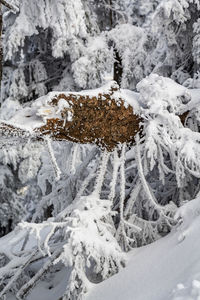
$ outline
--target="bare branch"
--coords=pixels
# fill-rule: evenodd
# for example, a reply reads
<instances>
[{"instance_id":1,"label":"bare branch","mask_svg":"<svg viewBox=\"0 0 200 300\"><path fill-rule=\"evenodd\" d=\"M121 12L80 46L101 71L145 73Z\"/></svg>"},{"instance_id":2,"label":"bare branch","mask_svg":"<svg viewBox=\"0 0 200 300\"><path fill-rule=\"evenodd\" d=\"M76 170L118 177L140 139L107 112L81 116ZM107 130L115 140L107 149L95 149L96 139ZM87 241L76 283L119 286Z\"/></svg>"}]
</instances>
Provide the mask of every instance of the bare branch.
<instances>
[{"instance_id":1,"label":"bare branch","mask_svg":"<svg viewBox=\"0 0 200 300\"><path fill-rule=\"evenodd\" d=\"M0 4L2 4L9 9L14 10L14 7L8 3L6 3L8 2L4 0L0 0Z\"/></svg>"}]
</instances>

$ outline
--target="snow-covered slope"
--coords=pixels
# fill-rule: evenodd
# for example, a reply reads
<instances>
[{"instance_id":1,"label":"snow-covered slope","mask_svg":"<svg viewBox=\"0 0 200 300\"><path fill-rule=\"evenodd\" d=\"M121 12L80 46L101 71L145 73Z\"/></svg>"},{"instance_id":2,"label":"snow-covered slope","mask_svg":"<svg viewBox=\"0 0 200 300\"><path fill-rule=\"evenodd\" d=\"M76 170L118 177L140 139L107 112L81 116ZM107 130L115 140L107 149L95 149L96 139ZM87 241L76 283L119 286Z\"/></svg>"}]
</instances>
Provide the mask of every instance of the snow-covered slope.
<instances>
[{"instance_id":1,"label":"snow-covered slope","mask_svg":"<svg viewBox=\"0 0 200 300\"><path fill-rule=\"evenodd\" d=\"M199 209L200 205L200 197L183 206L179 211L177 216L182 223L172 233L150 245L134 250L129 256L129 261L126 268L118 274L107 280L93 287L86 300L173 300L200 300L200 213Z\"/></svg>"}]
</instances>

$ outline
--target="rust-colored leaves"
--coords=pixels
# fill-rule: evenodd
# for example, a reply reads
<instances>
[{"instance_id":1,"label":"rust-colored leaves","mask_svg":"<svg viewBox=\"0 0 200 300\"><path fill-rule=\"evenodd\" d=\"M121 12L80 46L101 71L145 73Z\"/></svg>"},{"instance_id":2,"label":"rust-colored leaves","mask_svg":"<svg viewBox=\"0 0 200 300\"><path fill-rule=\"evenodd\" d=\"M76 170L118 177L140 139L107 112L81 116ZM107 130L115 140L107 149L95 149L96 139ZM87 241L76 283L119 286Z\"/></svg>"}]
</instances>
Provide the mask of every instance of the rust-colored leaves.
<instances>
[{"instance_id":1,"label":"rust-colored leaves","mask_svg":"<svg viewBox=\"0 0 200 300\"><path fill-rule=\"evenodd\" d=\"M56 98L52 99L51 106L57 106L60 99L66 100L68 108L62 111L62 120L57 118L51 119L47 119L46 125L45 125L38 129L42 135L48 134L53 138L59 140L67 140L82 143L94 143L110 151L112 151L117 144L122 143L127 143L132 144L134 141L134 136L139 130L140 118L134 114L133 108L129 105L125 107L124 100L120 98L116 100L112 97L113 92L111 90L110 93L100 94L97 96L90 97L87 95L67 94L69 95L59 94ZM72 116L71 121L67 118L69 111Z\"/></svg>"}]
</instances>

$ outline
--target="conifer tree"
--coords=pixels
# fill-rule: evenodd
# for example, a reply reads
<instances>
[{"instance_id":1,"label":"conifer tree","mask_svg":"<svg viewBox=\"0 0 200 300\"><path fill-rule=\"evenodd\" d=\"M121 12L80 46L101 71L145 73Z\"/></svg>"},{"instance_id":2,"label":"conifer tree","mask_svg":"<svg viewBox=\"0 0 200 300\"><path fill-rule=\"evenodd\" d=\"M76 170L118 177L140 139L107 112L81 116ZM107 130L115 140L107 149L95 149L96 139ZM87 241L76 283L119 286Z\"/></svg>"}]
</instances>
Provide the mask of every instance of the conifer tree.
<instances>
[{"instance_id":1,"label":"conifer tree","mask_svg":"<svg viewBox=\"0 0 200 300\"><path fill-rule=\"evenodd\" d=\"M62 299L81 299L89 289L93 282L100 282L119 271L126 263L126 252L135 247L145 245L159 238L170 231L176 223L174 216L179 206L195 197L199 193L200 163L199 109L193 106L193 92L183 86L177 84L167 76L190 88L198 86L199 76L199 2L187 0L152 0L148 2L137 0L98 1L90 0L65 1L37 0L13 0L8 3L16 7L15 11L5 10L3 15L4 25L3 33L4 43L4 73L2 85L2 97L1 118L6 122L16 121L22 111L34 112L37 121L47 121L52 108L49 104L49 99L61 90L68 91L100 87L106 80L106 76L115 77L120 83L126 96L137 104L137 112L141 117L141 134L135 136L135 144L131 147L121 143L111 152L103 150L95 145L53 141L48 136L42 140L36 140L34 136L18 137L14 134L10 143L7 137L1 137L0 164L0 196L1 200L0 215L0 235L14 229L0 244L0 298L11 293L19 299L25 299L41 280L56 275L56 268L67 273L64 292L59 295ZM96 91L85 91L75 95L90 97L94 93L103 95L104 87ZM53 107L53 113L62 117L63 100ZM111 100L118 102L120 94L116 92ZM182 122L178 115L184 115ZM33 101L30 105L22 102ZM46 94L54 89L55 93ZM68 113L70 107L64 107ZM35 101L38 96L45 96Z\"/></svg>"}]
</instances>

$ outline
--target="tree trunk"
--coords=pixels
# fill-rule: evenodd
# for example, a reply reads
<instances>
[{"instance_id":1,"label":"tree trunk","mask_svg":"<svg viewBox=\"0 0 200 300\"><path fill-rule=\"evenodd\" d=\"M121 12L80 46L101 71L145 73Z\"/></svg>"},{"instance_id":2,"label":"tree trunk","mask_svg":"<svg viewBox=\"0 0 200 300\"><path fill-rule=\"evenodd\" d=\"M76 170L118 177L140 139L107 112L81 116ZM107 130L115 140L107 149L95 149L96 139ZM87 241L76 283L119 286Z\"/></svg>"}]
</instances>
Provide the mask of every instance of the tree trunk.
<instances>
[{"instance_id":1,"label":"tree trunk","mask_svg":"<svg viewBox=\"0 0 200 300\"><path fill-rule=\"evenodd\" d=\"M123 74L122 59L117 49L114 46L114 60L115 58L114 65L114 73L113 78L114 76L114 81L116 81L121 88L122 74Z\"/></svg>"},{"instance_id":2,"label":"tree trunk","mask_svg":"<svg viewBox=\"0 0 200 300\"><path fill-rule=\"evenodd\" d=\"M117 49L115 44L112 41L114 58L113 75L113 80L116 81L119 86L120 87L121 87L122 75L123 71L122 64L122 59ZM111 31L114 25L114 20L113 22L114 17L113 14L114 14L112 6L113 6L113 2L112 0L108 0L110 1L108 2L110 7L109 11L110 25L110 27Z\"/></svg>"}]
</instances>

